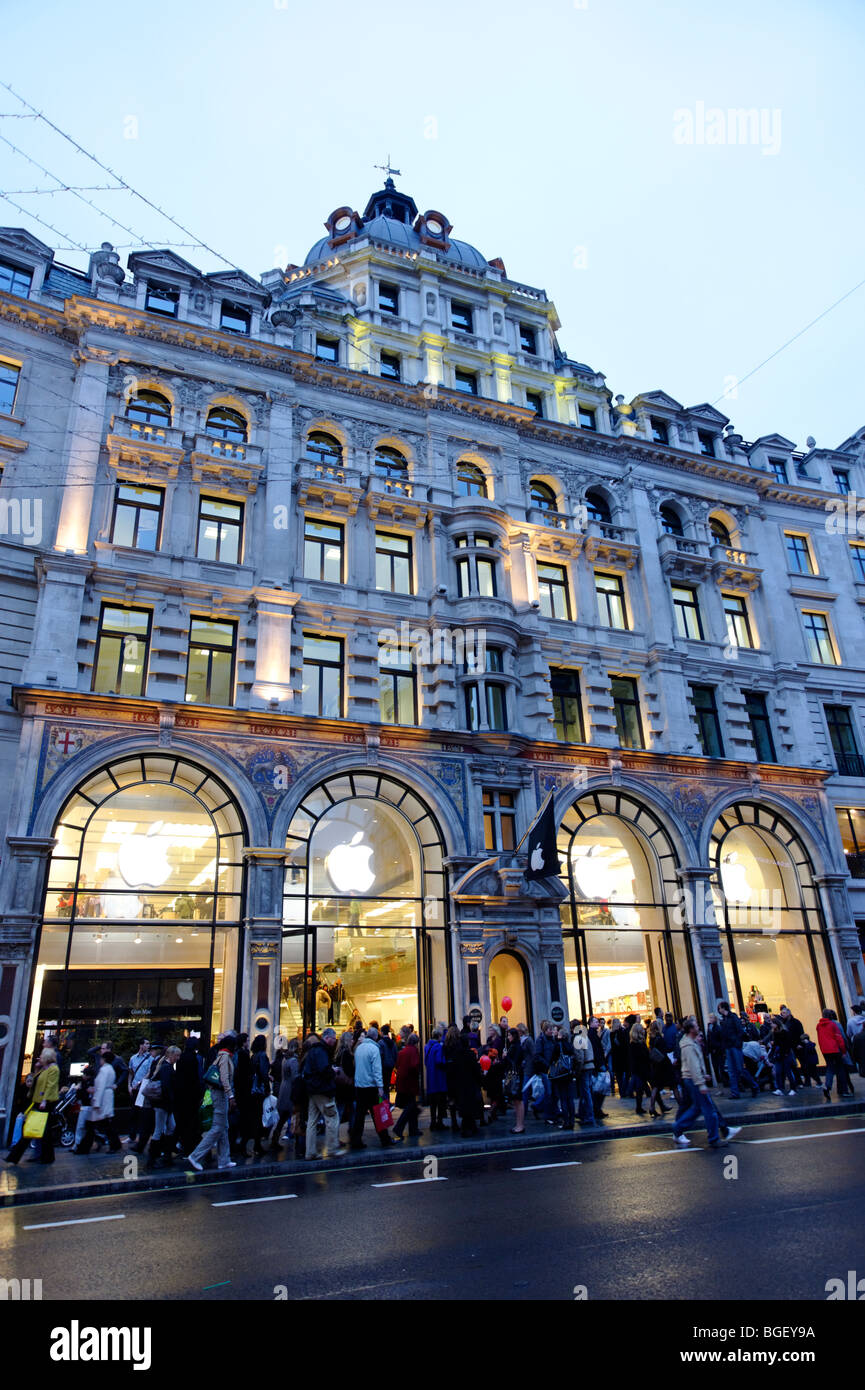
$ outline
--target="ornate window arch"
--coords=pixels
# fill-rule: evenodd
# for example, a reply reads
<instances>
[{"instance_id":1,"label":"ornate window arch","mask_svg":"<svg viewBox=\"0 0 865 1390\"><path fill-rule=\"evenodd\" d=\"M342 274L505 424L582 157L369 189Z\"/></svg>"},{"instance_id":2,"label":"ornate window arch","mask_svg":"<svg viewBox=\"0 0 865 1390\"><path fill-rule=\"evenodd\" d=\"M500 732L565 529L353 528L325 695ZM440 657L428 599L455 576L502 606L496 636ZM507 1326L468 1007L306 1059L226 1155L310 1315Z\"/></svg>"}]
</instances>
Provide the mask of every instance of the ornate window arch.
<instances>
[{"instance_id":1,"label":"ornate window arch","mask_svg":"<svg viewBox=\"0 0 865 1390\"><path fill-rule=\"evenodd\" d=\"M662 503L659 508L659 517L662 533L679 538L685 538L685 526L680 506L669 500Z\"/></svg>"},{"instance_id":2,"label":"ornate window arch","mask_svg":"<svg viewBox=\"0 0 865 1390\"><path fill-rule=\"evenodd\" d=\"M207 413L205 431L208 436L229 442L245 444L249 438L249 423L244 414L234 407L223 403L216 403L209 408Z\"/></svg>"},{"instance_id":3,"label":"ornate window arch","mask_svg":"<svg viewBox=\"0 0 865 1390\"><path fill-rule=\"evenodd\" d=\"M173 408L170 398L161 392L147 387L134 390L129 396L126 407L125 415L127 419L133 422L133 428L146 427L171 428Z\"/></svg>"},{"instance_id":4,"label":"ornate window arch","mask_svg":"<svg viewBox=\"0 0 865 1390\"><path fill-rule=\"evenodd\" d=\"M604 492L596 487L590 487L585 494L585 504L587 511L588 520L604 524L610 524L612 520L612 514L610 504Z\"/></svg>"},{"instance_id":5,"label":"ornate window arch","mask_svg":"<svg viewBox=\"0 0 865 1390\"><path fill-rule=\"evenodd\" d=\"M559 513L559 502L556 490L551 483L541 478L532 478L530 482L530 500L531 506L541 511L555 514Z\"/></svg>"},{"instance_id":6,"label":"ornate window arch","mask_svg":"<svg viewBox=\"0 0 865 1390\"><path fill-rule=\"evenodd\" d=\"M456 470L456 490L458 495L467 497L476 496L484 498L489 498L489 484L487 475L477 462L468 458L463 458L457 461Z\"/></svg>"},{"instance_id":7,"label":"ornate window arch","mask_svg":"<svg viewBox=\"0 0 865 1390\"><path fill-rule=\"evenodd\" d=\"M339 438L332 433L322 428L317 428L309 431L306 440L306 454L318 465L324 468L341 468L344 464L344 447Z\"/></svg>"}]
</instances>

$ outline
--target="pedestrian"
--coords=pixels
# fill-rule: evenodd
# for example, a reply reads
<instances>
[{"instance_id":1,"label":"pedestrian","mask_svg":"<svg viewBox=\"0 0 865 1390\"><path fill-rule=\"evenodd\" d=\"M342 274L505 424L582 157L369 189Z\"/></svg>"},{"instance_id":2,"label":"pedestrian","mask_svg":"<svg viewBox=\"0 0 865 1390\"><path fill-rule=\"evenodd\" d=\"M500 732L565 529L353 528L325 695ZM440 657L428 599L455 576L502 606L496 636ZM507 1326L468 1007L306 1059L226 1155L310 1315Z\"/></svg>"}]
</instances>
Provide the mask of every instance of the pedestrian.
<instances>
[{"instance_id":1,"label":"pedestrian","mask_svg":"<svg viewBox=\"0 0 865 1390\"><path fill-rule=\"evenodd\" d=\"M574 1051L569 1032L566 1028L558 1027L554 1030L554 1047L550 1067L550 1076L554 1105L560 1117L556 1127L566 1130L573 1130L575 1126L575 1087L573 1071L573 1061Z\"/></svg>"},{"instance_id":2,"label":"pedestrian","mask_svg":"<svg viewBox=\"0 0 865 1390\"><path fill-rule=\"evenodd\" d=\"M201 1137L199 1114L204 1091L203 1076L204 1070L203 1061L196 1038L188 1037L173 1072L175 1132L180 1150L185 1157L193 1150Z\"/></svg>"},{"instance_id":3,"label":"pedestrian","mask_svg":"<svg viewBox=\"0 0 865 1390\"><path fill-rule=\"evenodd\" d=\"M306 1092L308 1106L305 1151L306 1161L314 1161L319 1157L317 1143L319 1118L323 1121L325 1129L325 1153L321 1156L338 1157L348 1152L339 1144L339 1117L335 1100L336 1083L333 1061L337 1041L335 1030L327 1026L319 1037L315 1032L308 1037L305 1044L301 1070Z\"/></svg>"},{"instance_id":4,"label":"pedestrian","mask_svg":"<svg viewBox=\"0 0 865 1390\"><path fill-rule=\"evenodd\" d=\"M802 1084L804 1088L810 1089L813 1084L818 1087L822 1084L819 1077L818 1070L819 1060L816 1046L807 1034L803 1034L797 1050L797 1058L802 1075Z\"/></svg>"},{"instance_id":5,"label":"pedestrian","mask_svg":"<svg viewBox=\"0 0 865 1390\"><path fill-rule=\"evenodd\" d=\"M351 1128L355 1066L353 1053L354 1047L354 1035L350 1030L346 1030L339 1040L334 1057L334 1069L336 1081L335 1097L340 1124L345 1123Z\"/></svg>"},{"instance_id":6,"label":"pedestrian","mask_svg":"<svg viewBox=\"0 0 865 1390\"><path fill-rule=\"evenodd\" d=\"M789 1077L791 1095L796 1095L795 1074L795 1066L793 1052L793 1041L787 1029L779 1016L773 1022L768 1052L769 1060L772 1065L775 1088L773 1094L782 1098L786 1093L785 1084Z\"/></svg>"},{"instance_id":7,"label":"pedestrian","mask_svg":"<svg viewBox=\"0 0 865 1390\"><path fill-rule=\"evenodd\" d=\"M610 1080L600 1035L599 1021L595 1016L589 1019L588 1033L589 1043L592 1049L595 1070L592 1085L592 1096L594 1117L596 1121L607 1118L607 1113L603 1109L603 1100L610 1091Z\"/></svg>"},{"instance_id":8,"label":"pedestrian","mask_svg":"<svg viewBox=\"0 0 865 1390\"><path fill-rule=\"evenodd\" d=\"M689 1019L680 1042L680 1058L683 1098L674 1123L674 1140L679 1147L687 1147L691 1144L684 1131L702 1113L707 1129L709 1147L718 1147L728 1141L721 1139L719 1114L712 1100L709 1090L709 1079L702 1050L698 1041L698 1025Z\"/></svg>"},{"instance_id":9,"label":"pedestrian","mask_svg":"<svg viewBox=\"0 0 865 1390\"><path fill-rule=\"evenodd\" d=\"M350 1148L355 1149L364 1149L363 1134L366 1117L385 1097L378 1029L371 1024L361 1036L354 1050L355 1073L354 1080L354 1113L350 1134ZM379 1131L381 1147L391 1146L392 1139L386 1128Z\"/></svg>"},{"instance_id":10,"label":"pedestrian","mask_svg":"<svg viewBox=\"0 0 865 1390\"><path fill-rule=\"evenodd\" d=\"M145 1095L154 1109L155 1121L152 1137L148 1149L147 1168L165 1166L171 1163L174 1149L175 1113L176 1096L175 1091L175 1065L181 1054L179 1047L172 1045L166 1049L155 1070L144 1084Z\"/></svg>"},{"instance_id":11,"label":"pedestrian","mask_svg":"<svg viewBox=\"0 0 865 1390\"><path fill-rule=\"evenodd\" d=\"M655 1018L650 1026L648 1041L649 1059L649 1112L652 1118L659 1118L671 1109L664 1105L662 1097L663 1088L675 1089L675 1076L672 1065L666 1052L664 1030Z\"/></svg>"},{"instance_id":12,"label":"pedestrian","mask_svg":"<svg viewBox=\"0 0 865 1390\"><path fill-rule=\"evenodd\" d=\"M508 1028L502 1059L503 1071L502 1085L504 1098L513 1104L515 1124L510 1133L520 1134L525 1132L525 1106L522 1096L523 1078L523 1056L522 1041L517 1028Z\"/></svg>"},{"instance_id":13,"label":"pedestrian","mask_svg":"<svg viewBox=\"0 0 865 1390\"><path fill-rule=\"evenodd\" d=\"M536 1114L550 1125L554 1125L555 1115L555 1106L549 1074L550 1065L555 1047L553 1024L547 1019L541 1021L540 1030L535 1042L533 1074L541 1077L543 1085L543 1097L539 1105L532 1106Z\"/></svg>"},{"instance_id":14,"label":"pedestrian","mask_svg":"<svg viewBox=\"0 0 865 1390\"><path fill-rule=\"evenodd\" d=\"M236 1107L230 1110L229 1119L230 1140L232 1152L247 1157L248 1140L252 1131L252 1062L247 1033L243 1032L237 1035L234 1063L233 1085Z\"/></svg>"},{"instance_id":15,"label":"pedestrian","mask_svg":"<svg viewBox=\"0 0 865 1390\"><path fill-rule=\"evenodd\" d=\"M822 1016L817 1025L817 1041L824 1056L826 1066L823 1090L827 1101L831 1101L832 1076L836 1079L838 1099L855 1094L846 1073L847 1046L845 1037L838 1023L836 1013L828 1008L822 1010Z\"/></svg>"},{"instance_id":16,"label":"pedestrian","mask_svg":"<svg viewBox=\"0 0 865 1390\"><path fill-rule=\"evenodd\" d=\"M577 1112L580 1124L593 1128L597 1122L595 1115L592 1085L595 1074L594 1055L586 1026L582 1023L575 1021L572 1036L572 1046L574 1051L573 1066L578 1098L578 1108Z\"/></svg>"},{"instance_id":17,"label":"pedestrian","mask_svg":"<svg viewBox=\"0 0 865 1390\"><path fill-rule=\"evenodd\" d=\"M725 1050L725 1062L729 1078L731 1099L739 1099L739 1084L742 1079L749 1086L755 1095L759 1095L759 1088L745 1066L742 1049L745 1038L743 1026L739 1017L732 1011L728 1002L720 1001L717 1007L720 1031Z\"/></svg>"},{"instance_id":18,"label":"pedestrian","mask_svg":"<svg viewBox=\"0 0 865 1390\"><path fill-rule=\"evenodd\" d=\"M263 1136L262 1118L264 1102L270 1092L270 1062L266 1051L267 1044L265 1035L258 1034L253 1041L250 1049L251 1079L246 1109L246 1119L241 1131L241 1142L244 1156L246 1156L250 1137L253 1141L253 1152L255 1156L263 1156L264 1150L262 1142Z\"/></svg>"},{"instance_id":19,"label":"pedestrian","mask_svg":"<svg viewBox=\"0 0 865 1390\"><path fill-rule=\"evenodd\" d=\"M424 1050L424 1064L426 1083L426 1092L430 1113L430 1131L444 1131L447 1127L445 1117L447 1110L447 1085L444 1050L442 1044L442 1030L440 1025L434 1028Z\"/></svg>"},{"instance_id":20,"label":"pedestrian","mask_svg":"<svg viewBox=\"0 0 865 1390\"><path fill-rule=\"evenodd\" d=\"M629 1066L635 1103L635 1113L640 1116L645 1116L646 1112L643 1107L643 1097L650 1093L649 1078L650 1059L646 1041L646 1029L638 1019L630 1029Z\"/></svg>"},{"instance_id":21,"label":"pedestrian","mask_svg":"<svg viewBox=\"0 0 865 1390\"><path fill-rule=\"evenodd\" d=\"M397 1056L397 1049L396 1044L391 1034L390 1026L386 1024L381 1027L378 1045L381 1053L383 1086L385 1099L389 1099L393 1073L396 1066Z\"/></svg>"},{"instance_id":22,"label":"pedestrian","mask_svg":"<svg viewBox=\"0 0 865 1390\"><path fill-rule=\"evenodd\" d=\"M283 1035L277 1038L277 1046L271 1063L270 1074L273 1094L278 1096L282 1078L282 1069L287 1047L287 1040Z\"/></svg>"},{"instance_id":23,"label":"pedestrian","mask_svg":"<svg viewBox=\"0 0 865 1390\"><path fill-rule=\"evenodd\" d=\"M299 1073L299 1060L300 1044L295 1037L286 1042L280 1070L280 1083L277 1095L278 1120L271 1137L271 1151L277 1153L282 1142L283 1131L286 1124L291 1120L293 1114L292 1087Z\"/></svg>"},{"instance_id":24,"label":"pedestrian","mask_svg":"<svg viewBox=\"0 0 865 1390\"><path fill-rule=\"evenodd\" d=\"M187 1162L196 1171L202 1171L203 1160L216 1146L218 1168L222 1171L237 1166L230 1156L229 1133L229 1119L236 1106L234 1087L236 1037L226 1034L219 1042L216 1058L205 1073L204 1082L210 1090L213 1108L213 1115L210 1127L192 1153L188 1155Z\"/></svg>"},{"instance_id":25,"label":"pedestrian","mask_svg":"<svg viewBox=\"0 0 865 1390\"><path fill-rule=\"evenodd\" d=\"M629 1055L629 1036L620 1019L616 1018L611 1021L610 1030L611 1051L610 1056L612 1072L615 1079L615 1085L620 1099L625 1099L628 1093L629 1073L628 1059ZM574 1031L574 1021L572 1021L570 1032Z\"/></svg>"},{"instance_id":26,"label":"pedestrian","mask_svg":"<svg viewBox=\"0 0 865 1390\"><path fill-rule=\"evenodd\" d=\"M393 1128L393 1140L401 1142L407 1125L410 1137L417 1137L419 1133L418 1118L420 1111L418 1100L420 1085L420 1067L419 1036L413 1032L408 1035L405 1043L399 1051L396 1066L396 1093L395 1102L401 1113Z\"/></svg>"},{"instance_id":27,"label":"pedestrian","mask_svg":"<svg viewBox=\"0 0 865 1390\"><path fill-rule=\"evenodd\" d=\"M715 1081L720 1086L724 1084L725 1076L724 1060L725 1056L725 1045L716 1013L710 1013L707 1018L707 1024L705 1037Z\"/></svg>"},{"instance_id":28,"label":"pedestrian","mask_svg":"<svg viewBox=\"0 0 865 1390\"><path fill-rule=\"evenodd\" d=\"M114 1103L116 1075L113 1065L114 1059L114 1052L109 1047L101 1053L101 1062L94 1081L93 1095L82 1141L72 1152L83 1155L89 1154L95 1135L95 1125L103 1124L107 1134L109 1150L114 1153L122 1147L117 1134Z\"/></svg>"},{"instance_id":29,"label":"pedestrian","mask_svg":"<svg viewBox=\"0 0 865 1390\"><path fill-rule=\"evenodd\" d=\"M40 1053L39 1065L29 1097L28 1111L47 1112L48 1116L40 1142L39 1163L49 1164L54 1161L54 1143L51 1127L51 1116L59 1099L59 1087L60 1073L55 1049L45 1046ZM6 1156L6 1163L17 1164L31 1139L22 1135L12 1146Z\"/></svg>"},{"instance_id":30,"label":"pedestrian","mask_svg":"<svg viewBox=\"0 0 865 1390\"><path fill-rule=\"evenodd\" d=\"M146 1074L150 1064L150 1041L146 1037L139 1040L138 1050L130 1059L128 1069L128 1089L132 1108L129 1137L129 1143L133 1145L138 1139L142 1128L144 1111L143 1107L136 1106L136 1101L140 1085Z\"/></svg>"},{"instance_id":31,"label":"pedestrian","mask_svg":"<svg viewBox=\"0 0 865 1390\"><path fill-rule=\"evenodd\" d=\"M465 1137L478 1134L478 1124L483 1112L483 1102L481 1090L482 1074L477 1056L469 1041L469 1036L449 1029L448 1038L455 1033L450 1050L445 1044L446 1070L449 1097L453 1097L454 1107L460 1117L460 1132Z\"/></svg>"}]
</instances>

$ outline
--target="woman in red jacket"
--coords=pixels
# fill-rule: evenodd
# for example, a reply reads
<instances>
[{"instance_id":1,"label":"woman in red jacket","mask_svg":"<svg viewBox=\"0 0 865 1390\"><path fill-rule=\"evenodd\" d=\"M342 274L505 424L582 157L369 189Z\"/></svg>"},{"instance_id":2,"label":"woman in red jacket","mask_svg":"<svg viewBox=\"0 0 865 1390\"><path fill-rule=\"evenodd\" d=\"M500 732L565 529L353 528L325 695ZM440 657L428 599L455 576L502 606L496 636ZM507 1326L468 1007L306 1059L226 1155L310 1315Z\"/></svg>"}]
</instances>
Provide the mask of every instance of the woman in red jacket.
<instances>
[{"instance_id":1,"label":"woman in red jacket","mask_svg":"<svg viewBox=\"0 0 865 1390\"><path fill-rule=\"evenodd\" d=\"M854 1093L847 1077L845 1063L847 1052L847 1043L834 1011L830 1009L823 1009L821 1018L817 1024L817 1040L826 1062L824 1085L823 1089L827 1100L831 1100L831 1092L832 1076L835 1075L838 1098Z\"/></svg>"},{"instance_id":2,"label":"woman in red jacket","mask_svg":"<svg viewBox=\"0 0 865 1390\"><path fill-rule=\"evenodd\" d=\"M396 1065L396 1093L395 1104L401 1108L401 1113L393 1128L393 1139L398 1142L402 1139L404 1129L408 1123L410 1138L419 1135L418 1117L419 1071L420 1063L419 1036L412 1032L398 1054Z\"/></svg>"}]
</instances>

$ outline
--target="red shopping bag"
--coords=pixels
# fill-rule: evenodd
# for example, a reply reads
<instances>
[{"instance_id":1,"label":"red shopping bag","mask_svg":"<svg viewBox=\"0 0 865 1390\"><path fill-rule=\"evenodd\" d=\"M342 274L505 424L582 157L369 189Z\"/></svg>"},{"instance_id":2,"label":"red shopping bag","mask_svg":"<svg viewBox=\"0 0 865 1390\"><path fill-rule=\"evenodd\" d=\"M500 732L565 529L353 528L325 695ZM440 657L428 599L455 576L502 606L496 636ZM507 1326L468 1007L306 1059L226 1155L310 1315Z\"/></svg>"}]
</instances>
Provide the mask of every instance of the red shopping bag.
<instances>
[{"instance_id":1,"label":"red shopping bag","mask_svg":"<svg viewBox=\"0 0 865 1390\"><path fill-rule=\"evenodd\" d=\"M385 1100L373 1107L372 1112L375 1128L378 1133L383 1133L394 1124L394 1120L390 1103Z\"/></svg>"}]
</instances>

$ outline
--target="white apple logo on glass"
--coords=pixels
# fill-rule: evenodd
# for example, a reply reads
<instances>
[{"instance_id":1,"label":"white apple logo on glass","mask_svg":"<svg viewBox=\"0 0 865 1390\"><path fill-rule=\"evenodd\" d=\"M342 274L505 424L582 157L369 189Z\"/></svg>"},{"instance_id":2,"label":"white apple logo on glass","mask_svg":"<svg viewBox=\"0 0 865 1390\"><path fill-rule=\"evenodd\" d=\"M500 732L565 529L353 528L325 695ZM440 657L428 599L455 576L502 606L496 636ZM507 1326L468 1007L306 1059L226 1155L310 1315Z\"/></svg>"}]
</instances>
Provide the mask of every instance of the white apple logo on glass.
<instances>
[{"instance_id":1,"label":"white apple logo on glass","mask_svg":"<svg viewBox=\"0 0 865 1390\"><path fill-rule=\"evenodd\" d=\"M738 862L738 853L734 851L724 859L721 868L721 876L724 893L727 899L734 902L747 902L750 897L750 890L745 866Z\"/></svg>"},{"instance_id":2,"label":"white apple logo on glass","mask_svg":"<svg viewBox=\"0 0 865 1390\"><path fill-rule=\"evenodd\" d=\"M119 871L128 886L134 888L147 887L160 888L172 871L167 858L167 846L160 834L165 822L157 821L149 829L146 835L132 835L118 848L117 861Z\"/></svg>"},{"instance_id":3,"label":"white apple logo on glass","mask_svg":"<svg viewBox=\"0 0 865 1390\"><path fill-rule=\"evenodd\" d=\"M328 854L325 862L328 873L337 891L341 893L355 892L361 894L368 892L375 879L375 874L369 864L373 851L369 845L362 843L363 831L357 831L349 843L335 846Z\"/></svg>"},{"instance_id":4,"label":"white apple logo on glass","mask_svg":"<svg viewBox=\"0 0 865 1390\"><path fill-rule=\"evenodd\" d=\"M192 981L179 981L176 986L176 991L179 998L185 1001L191 1001L194 997L194 989Z\"/></svg>"}]
</instances>

